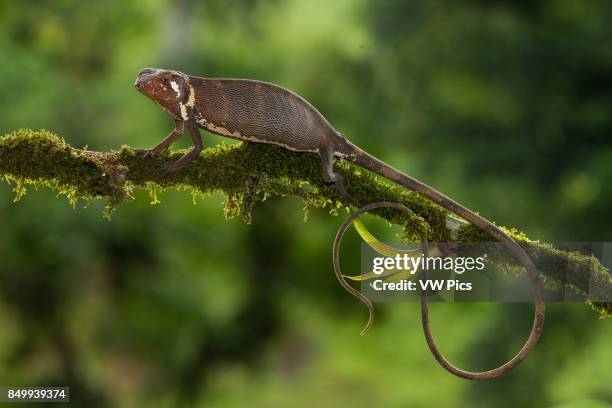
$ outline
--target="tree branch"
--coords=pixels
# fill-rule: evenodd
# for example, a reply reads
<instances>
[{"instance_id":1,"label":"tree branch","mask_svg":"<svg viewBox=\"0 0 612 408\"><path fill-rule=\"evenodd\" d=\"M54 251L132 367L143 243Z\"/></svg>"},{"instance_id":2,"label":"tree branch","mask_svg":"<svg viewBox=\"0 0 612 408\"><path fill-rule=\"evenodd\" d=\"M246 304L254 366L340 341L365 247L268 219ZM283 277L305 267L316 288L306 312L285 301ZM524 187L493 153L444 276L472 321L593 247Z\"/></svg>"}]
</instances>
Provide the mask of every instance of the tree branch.
<instances>
[{"instance_id":1,"label":"tree branch","mask_svg":"<svg viewBox=\"0 0 612 408\"><path fill-rule=\"evenodd\" d=\"M249 143L233 145L220 145L207 149L190 166L175 174L164 174L162 164L178 159L177 153L147 159L126 145L117 151L97 152L72 148L62 139L47 131L20 130L0 138L0 176L11 182L15 182L16 200L25 194L26 185L46 186L66 195L73 204L78 200L108 199L107 215L137 187L146 188L153 197L156 190L171 187L186 187L196 194L204 194L216 191L224 191L226 198L226 215L231 216L249 211L251 205L261 201L270 195L294 195L302 198L308 207L325 207L336 213L341 207L334 188L323 183L318 155L308 153L296 153L270 145ZM334 164L344 174L348 190L356 201L363 204L378 201L393 201L406 205L429 224L428 236L431 241L483 242L492 240L487 234L468 224L452 229L448 211L416 194L346 162L338 161ZM564 284L586 298L588 303L603 317L612 316L612 302L594 301L612 292L612 278L609 271L594 257L560 250L549 245L530 240L523 234L515 230L505 230L525 248L549 284ZM406 237L415 238L419 227L410 223L397 210L377 210L376 215L396 224L403 225ZM499 262L511 262L500 255Z\"/></svg>"}]
</instances>

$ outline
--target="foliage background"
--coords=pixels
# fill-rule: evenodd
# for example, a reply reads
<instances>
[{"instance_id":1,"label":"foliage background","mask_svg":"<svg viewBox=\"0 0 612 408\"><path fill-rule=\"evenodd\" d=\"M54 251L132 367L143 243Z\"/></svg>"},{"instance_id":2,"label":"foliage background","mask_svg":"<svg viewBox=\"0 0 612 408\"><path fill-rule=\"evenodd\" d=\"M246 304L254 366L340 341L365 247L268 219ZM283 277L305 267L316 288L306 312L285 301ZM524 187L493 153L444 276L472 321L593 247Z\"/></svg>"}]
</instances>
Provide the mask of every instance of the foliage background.
<instances>
[{"instance_id":1,"label":"foliage background","mask_svg":"<svg viewBox=\"0 0 612 408\"><path fill-rule=\"evenodd\" d=\"M612 190L612 91L611 4L604 1L433 1L315 0L219 1L109 0L104 2L46 1L4 1L0 3L0 135L22 127L51 129L72 144L102 151L125 144L150 147L173 126L166 115L131 87L140 67L168 67L203 76L257 78L290 87L314 103L340 131L367 150L504 225L519 227L535 239L563 241L610 241ZM295 199L274 199L255 209L253 224L224 219L220 194L192 204L190 195L174 191L161 194L162 205L152 207L145 192L135 192L135 200L122 206L109 223L101 217L103 202L74 209L48 191L33 191L15 205L10 185L0 185L0 385L69 385L75 405L82 406L355 406L555 406L612 406L611 326L580 303L550 304L543 338L535 353L518 369L498 381L472 384L445 373L433 360L422 337L417 304L380 304L374 329L365 337L357 336L365 317L364 308L339 287L331 270L331 242L341 219L315 210L303 224L302 204ZM487 369L508 358L520 346L531 323L531 304L435 304L432 308L435 334L453 362L472 369ZM205 144L230 141L207 134Z\"/></svg>"}]
</instances>

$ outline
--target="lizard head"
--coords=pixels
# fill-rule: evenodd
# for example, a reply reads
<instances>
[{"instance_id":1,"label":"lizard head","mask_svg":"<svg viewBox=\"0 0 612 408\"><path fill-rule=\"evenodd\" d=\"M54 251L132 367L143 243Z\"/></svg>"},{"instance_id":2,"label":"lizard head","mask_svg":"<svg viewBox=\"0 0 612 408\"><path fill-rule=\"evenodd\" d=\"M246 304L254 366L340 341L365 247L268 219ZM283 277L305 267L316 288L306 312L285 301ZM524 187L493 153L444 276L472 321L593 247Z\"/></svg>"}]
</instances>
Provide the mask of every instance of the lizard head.
<instances>
[{"instance_id":1,"label":"lizard head","mask_svg":"<svg viewBox=\"0 0 612 408\"><path fill-rule=\"evenodd\" d=\"M186 103L190 95L189 77L185 74L179 71L148 68L140 70L134 85L138 90L166 110L173 116L179 118L180 116L180 104Z\"/></svg>"}]
</instances>

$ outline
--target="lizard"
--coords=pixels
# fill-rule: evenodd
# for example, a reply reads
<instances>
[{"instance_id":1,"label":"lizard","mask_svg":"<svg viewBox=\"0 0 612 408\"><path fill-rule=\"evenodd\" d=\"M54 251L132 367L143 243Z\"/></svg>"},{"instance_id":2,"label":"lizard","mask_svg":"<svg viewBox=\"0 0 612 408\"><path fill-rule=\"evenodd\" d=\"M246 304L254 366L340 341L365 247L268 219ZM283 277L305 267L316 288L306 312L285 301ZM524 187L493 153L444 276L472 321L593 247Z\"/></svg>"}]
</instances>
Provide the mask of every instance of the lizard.
<instances>
[{"instance_id":1,"label":"lizard","mask_svg":"<svg viewBox=\"0 0 612 408\"><path fill-rule=\"evenodd\" d=\"M142 93L162 108L174 119L175 127L159 144L149 149L137 149L146 156L154 156L165 150L187 130L193 142L193 148L178 159L164 168L167 173L178 172L199 156L203 146L199 129L241 141L273 144L292 151L316 153L320 156L323 182L334 185L341 200L350 200L343 177L333 169L334 158L344 159L422 195L478 227L505 246L527 270L528 277L534 289L535 312L532 329L522 349L507 363L493 370L478 372L465 371L450 364L441 354L433 342L429 325L427 302L421 302L423 326L428 344L437 361L448 371L460 377L475 380L495 378L504 374L524 360L540 338L543 326L545 308L542 285L534 264L522 247L513 239L493 223L426 184L386 164L350 142L343 134L336 130L316 108L301 96L279 85L256 80L207 78L189 75L176 70L145 68L139 72L134 85ZM371 302L362 294L354 290L354 295L367 304L372 317Z\"/></svg>"}]
</instances>

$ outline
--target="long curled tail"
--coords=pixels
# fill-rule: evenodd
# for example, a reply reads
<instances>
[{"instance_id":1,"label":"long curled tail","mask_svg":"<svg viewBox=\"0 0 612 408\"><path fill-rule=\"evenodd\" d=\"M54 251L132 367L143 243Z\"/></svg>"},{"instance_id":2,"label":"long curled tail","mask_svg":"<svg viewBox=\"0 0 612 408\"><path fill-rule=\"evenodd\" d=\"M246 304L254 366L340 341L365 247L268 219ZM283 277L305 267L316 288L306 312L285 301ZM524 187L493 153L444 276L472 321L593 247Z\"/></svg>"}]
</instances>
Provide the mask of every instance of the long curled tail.
<instances>
[{"instance_id":1,"label":"long curled tail","mask_svg":"<svg viewBox=\"0 0 612 408\"><path fill-rule=\"evenodd\" d=\"M523 361L535 346L540 338L544 322L545 308L542 284L537 269L530 258L521 246L497 226L431 187L397 170L367 153L347 140L342 135L337 142L339 155L367 170L371 171L387 179L419 193L446 209L478 227L504 245L519 261L525 268L534 292L534 300L535 308L533 325L529 336L520 351L510 360L501 366L491 370L482 372L472 372L463 370L454 366L442 355L434 341L429 324L429 313L427 295L424 291L421 295L422 323L427 343L434 356L443 368L460 377L473 380L480 380L496 378L506 373ZM424 255L427 256L427 247L423 245ZM412 213L405 206L406 213ZM426 242L424 236L421 243ZM363 301L362 297L355 295L359 298Z\"/></svg>"}]
</instances>

